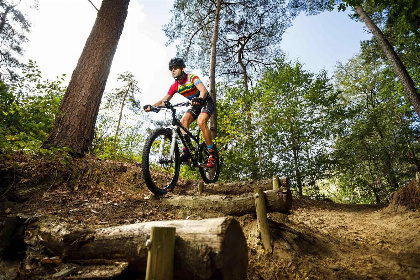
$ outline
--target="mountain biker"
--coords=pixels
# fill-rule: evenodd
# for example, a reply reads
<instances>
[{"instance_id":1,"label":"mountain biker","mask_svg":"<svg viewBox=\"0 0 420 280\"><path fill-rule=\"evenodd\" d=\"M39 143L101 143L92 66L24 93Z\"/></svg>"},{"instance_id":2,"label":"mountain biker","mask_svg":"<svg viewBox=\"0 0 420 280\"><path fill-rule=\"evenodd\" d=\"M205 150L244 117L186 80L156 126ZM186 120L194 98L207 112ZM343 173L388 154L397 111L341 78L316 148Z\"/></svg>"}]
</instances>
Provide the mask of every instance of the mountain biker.
<instances>
[{"instance_id":1,"label":"mountain biker","mask_svg":"<svg viewBox=\"0 0 420 280\"><path fill-rule=\"evenodd\" d=\"M192 74L188 74L184 72L186 66L182 58L172 58L169 62L169 69L175 81L170 87L168 93L159 101L151 106L160 106L164 105L164 102L171 100L175 93L178 93L190 100L191 100L191 105L180 121L187 130L191 124L195 119L203 134L203 137L208 148L209 155L207 167L212 168L216 162L215 148L211 137L211 133L207 123L215 108L214 102L206 88L198 76ZM184 146L181 158L181 162L187 162L190 156L187 149ZM183 131L182 131L184 139L190 147L191 141L190 137ZM144 110L148 112L151 105L145 105Z\"/></svg>"}]
</instances>

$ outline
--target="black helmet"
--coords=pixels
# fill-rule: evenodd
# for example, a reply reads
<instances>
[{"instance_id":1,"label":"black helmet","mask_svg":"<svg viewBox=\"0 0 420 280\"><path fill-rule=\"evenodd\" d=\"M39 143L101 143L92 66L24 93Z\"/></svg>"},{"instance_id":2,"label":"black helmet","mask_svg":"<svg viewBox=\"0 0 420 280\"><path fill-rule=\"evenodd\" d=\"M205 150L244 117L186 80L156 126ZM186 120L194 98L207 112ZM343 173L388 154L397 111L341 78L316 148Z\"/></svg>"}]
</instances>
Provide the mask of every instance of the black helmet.
<instances>
[{"instance_id":1,"label":"black helmet","mask_svg":"<svg viewBox=\"0 0 420 280\"><path fill-rule=\"evenodd\" d=\"M186 66L183 60L184 59L178 58L172 58L169 63L169 70L171 70L172 66L178 66L182 68L185 68Z\"/></svg>"}]
</instances>

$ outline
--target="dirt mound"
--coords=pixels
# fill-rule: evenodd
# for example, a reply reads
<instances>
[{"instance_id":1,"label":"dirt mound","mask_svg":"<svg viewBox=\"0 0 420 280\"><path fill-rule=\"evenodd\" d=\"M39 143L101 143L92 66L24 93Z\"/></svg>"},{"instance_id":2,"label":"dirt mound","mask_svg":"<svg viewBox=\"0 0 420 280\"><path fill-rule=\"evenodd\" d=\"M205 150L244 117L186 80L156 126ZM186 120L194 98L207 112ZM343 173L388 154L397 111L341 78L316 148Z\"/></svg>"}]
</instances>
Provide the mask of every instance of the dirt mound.
<instances>
[{"instance_id":1,"label":"dirt mound","mask_svg":"<svg viewBox=\"0 0 420 280\"><path fill-rule=\"evenodd\" d=\"M266 253L261 243L255 213L235 218L240 222L247 240L249 257L248 280L277 279L420 279L420 235L419 231L420 217L419 205L419 185L415 180L394 194L388 208L371 205L352 205L306 199L295 199L290 214L268 213L270 232L273 239L273 253ZM138 164L134 163L101 160L97 158L72 159L54 156L30 156L22 154L14 157L0 157L0 218L13 216L19 213L34 216L53 215L81 227L94 228L156 220L199 219L222 216L222 213L188 210L184 206L171 207L162 205L161 200L152 196L141 178L141 170ZM26 264L14 261L0 261L0 279L33 279L40 279L59 272L64 264L42 264L44 256L28 258ZM271 180L240 182L221 182L204 186L204 195L235 196L244 193L253 192L258 188L271 189ZM197 186L199 181L181 178L171 196L184 195L198 195ZM47 255L49 260L55 257Z\"/></svg>"},{"instance_id":2,"label":"dirt mound","mask_svg":"<svg viewBox=\"0 0 420 280\"><path fill-rule=\"evenodd\" d=\"M392 194L390 202L386 210L395 212L411 210L420 210L420 184L418 180L413 180L402 188Z\"/></svg>"}]
</instances>

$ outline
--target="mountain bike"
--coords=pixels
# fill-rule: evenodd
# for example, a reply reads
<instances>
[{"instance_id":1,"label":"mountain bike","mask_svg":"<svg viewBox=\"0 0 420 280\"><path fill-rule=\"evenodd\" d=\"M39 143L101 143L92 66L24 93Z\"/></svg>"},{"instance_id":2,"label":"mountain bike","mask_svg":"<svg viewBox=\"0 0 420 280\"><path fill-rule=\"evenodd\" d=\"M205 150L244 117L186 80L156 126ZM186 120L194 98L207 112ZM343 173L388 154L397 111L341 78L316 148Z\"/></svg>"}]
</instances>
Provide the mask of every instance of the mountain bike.
<instances>
[{"instance_id":1,"label":"mountain bike","mask_svg":"<svg viewBox=\"0 0 420 280\"><path fill-rule=\"evenodd\" d=\"M220 171L220 167L219 156L216 148L216 162L213 167L208 168L207 163L209 152L206 143L200 139L200 134L201 130L198 127L195 135L184 127L176 117L176 108L190 105L189 101L173 105L169 102L165 101L163 106L151 106L150 111L158 113L161 109L171 111L172 121L172 125L154 130L147 139L142 154L142 168L143 174L146 184L150 191L157 195L162 195L173 190L178 180L181 165L180 158L180 152L178 146L178 139L181 139L182 144L187 150L190 156L190 160L189 164L192 169L198 167L200 175L205 183L215 183L218 179ZM181 129L190 136L191 142L187 143L182 134Z\"/></svg>"}]
</instances>

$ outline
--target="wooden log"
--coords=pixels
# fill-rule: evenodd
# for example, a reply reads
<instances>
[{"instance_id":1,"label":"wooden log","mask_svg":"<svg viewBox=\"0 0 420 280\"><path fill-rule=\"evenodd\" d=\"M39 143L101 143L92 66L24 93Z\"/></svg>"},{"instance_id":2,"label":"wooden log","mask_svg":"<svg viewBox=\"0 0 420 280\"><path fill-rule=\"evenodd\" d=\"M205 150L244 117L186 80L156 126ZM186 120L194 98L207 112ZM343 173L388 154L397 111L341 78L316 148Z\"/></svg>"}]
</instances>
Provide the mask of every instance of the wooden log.
<instances>
[{"instance_id":1,"label":"wooden log","mask_svg":"<svg viewBox=\"0 0 420 280\"><path fill-rule=\"evenodd\" d=\"M271 239L268 222L267 216L265 195L262 189L258 189L256 194L255 195L255 202L257 218L259 228L261 237L261 240L266 251L270 252L271 254L272 250Z\"/></svg>"},{"instance_id":2,"label":"wooden log","mask_svg":"<svg viewBox=\"0 0 420 280\"><path fill-rule=\"evenodd\" d=\"M176 227L176 233L174 267L174 279L246 279L246 275L248 260L247 244L242 229L237 221L232 216L212 219L195 220L156 221L98 229L93 231L70 229L70 226L59 221L43 220L39 221L35 232L30 233L31 236L40 237L46 247L67 262L82 260L103 259L107 260L126 261L130 263L128 269L145 273L147 258L147 250L146 243L152 227Z\"/></svg>"},{"instance_id":3,"label":"wooden log","mask_svg":"<svg viewBox=\"0 0 420 280\"><path fill-rule=\"evenodd\" d=\"M145 280L172 280L173 278L174 249L175 245L175 236L176 228L172 227L152 227L151 231L150 244L148 255L146 272L146 276Z\"/></svg>"},{"instance_id":4,"label":"wooden log","mask_svg":"<svg viewBox=\"0 0 420 280\"><path fill-rule=\"evenodd\" d=\"M232 196L211 195L205 196L184 196L164 197L160 198L161 202L166 205L186 207L202 210L211 210L224 213L226 215L234 215L239 216L247 214L255 213L255 206L254 197L252 193L247 194ZM270 190L264 191L266 198L267 212L276 212L287 213L292 207L292 197L288 195L289 190L281 189L279 190Z\"/></svg>"}]
</instances>

